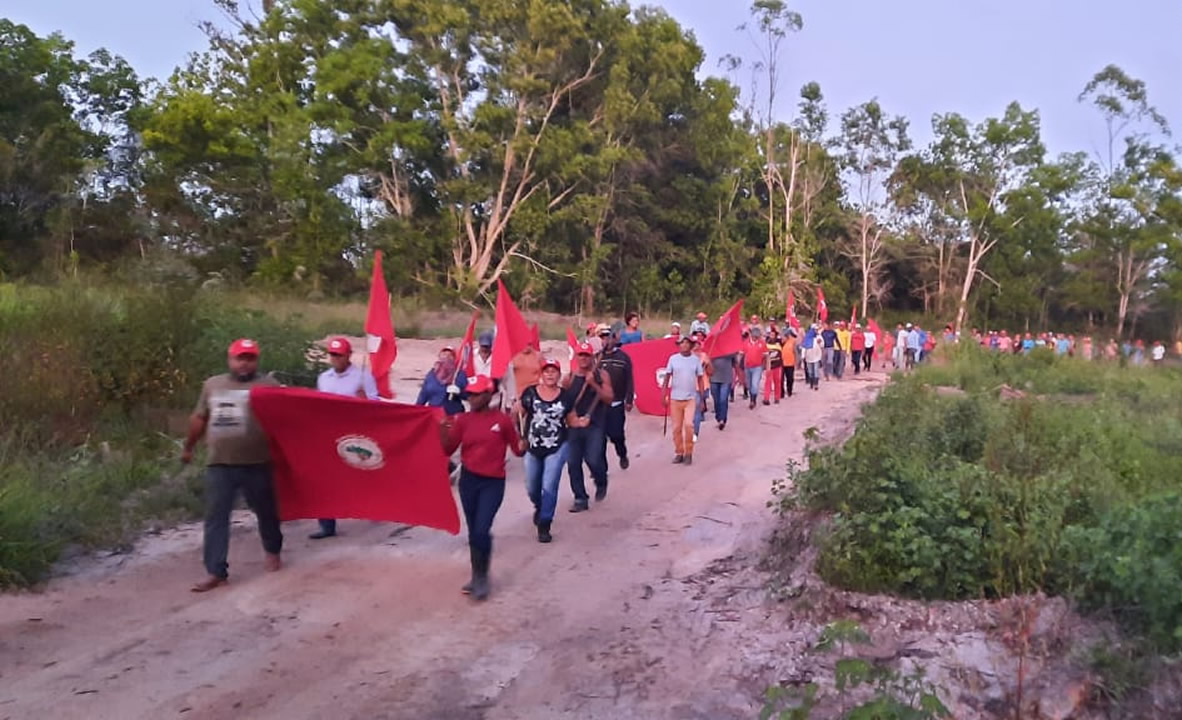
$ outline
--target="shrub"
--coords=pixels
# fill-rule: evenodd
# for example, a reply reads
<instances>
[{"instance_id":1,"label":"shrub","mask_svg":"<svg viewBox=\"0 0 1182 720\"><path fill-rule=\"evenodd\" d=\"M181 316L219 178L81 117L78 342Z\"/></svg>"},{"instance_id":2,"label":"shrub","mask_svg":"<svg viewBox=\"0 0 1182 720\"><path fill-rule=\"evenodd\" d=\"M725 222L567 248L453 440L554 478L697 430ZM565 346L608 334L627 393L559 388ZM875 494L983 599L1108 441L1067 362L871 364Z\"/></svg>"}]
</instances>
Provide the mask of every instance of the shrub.
<instances>
[{"instance_id":1,"label":"shrub","mask_svg":"<svg viewBox=\"0 0 1182 720\"><path fill-rule=\"evenodd\" d=\"M1036 352L1029 357L1001 357L971 348L956 348L943 367L925 368L888 386L843 447L811 450L808 471L791 471L791 493L781 504L829 512L817 568L828 581L849 589L932 598L997 597L1043 589L1073 593L1086 608L1111 610L1163 646L1182 648L1182 503L1178 503L1182 473L1182 380L1177 374L1153 369L1119 369ZM1003 384L1052 394L1003 401L996 390ZM950 379L969 392L963 395L933 392L928 383L947 384Z\"/></svg>"}]
</instances>

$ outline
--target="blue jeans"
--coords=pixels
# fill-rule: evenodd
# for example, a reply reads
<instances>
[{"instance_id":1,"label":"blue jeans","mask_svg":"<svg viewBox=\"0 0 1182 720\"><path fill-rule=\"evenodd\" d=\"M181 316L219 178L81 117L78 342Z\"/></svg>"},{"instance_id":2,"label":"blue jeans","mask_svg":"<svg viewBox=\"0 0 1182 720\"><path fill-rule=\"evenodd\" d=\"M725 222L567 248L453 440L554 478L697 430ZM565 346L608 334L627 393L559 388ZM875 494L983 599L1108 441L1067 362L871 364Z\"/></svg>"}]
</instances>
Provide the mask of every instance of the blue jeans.
<instances>
[{"instance_id":1,"label":"blue jeans","mask_svg":"<svg viewBox=\"0 0 1182 720\"><path fill-rule=\"evenodd\" d=\"M571 428L568 433L567 448L567 465L571 489L576 501L586 502L589 498L585 485L583 466L585 462L597 488L607 488L607 470L605 436L604 427L593 424L585 428Z\"/></svg>"},{"instance_id":2,"label":"blue jeans","mask_svg":"<svg viewBox=\"0 0 1182 720\"><path fill-rule=\"evenodd\" d=\"M505 477L496 478L478 475L462 468L458 485L459 494L468 530L469 545L474 549L491 554L492 546L491 526L503 500L505 487Z\"/></svg>"},{"instance_id":3,"label":"blue jeans","mask_svg":"<svg viewBox=\"0 0 1182 720\"><path fill-rule=\"evenodd\" d=\"M525 456L525 472L527 493L538 514L539 522L550 523L553 519L557 503L559 484L563 468L567 461L568 451L565 442L558 449L543 458L528 451Z\"/></svg>"},{"instance_id":4,"label":"blue jeans","mask_svg":"<svg viewBox=\"0 0 1182 720\"><path fill-rule=\"evenodd\" d=\"M728 416L729 402L731 394L731 383L724 383L710 382L711 393L714 404L714 412L715 420L720 423L726 423Z\"/></svg>"},{"instance_id":5,"label":"blue jeans","mask_svg":"<svg viewBox=\"0 0 1182 720\"><path fill-rule=\"evenodd\" d=\"M696 395L696 399L694 417L693 421L694 433L697 436L700 432L700 426L705 414L706 399L709 393L700 391Z\"/></svg>"},{"instance_id":6,"label":"blue jeans","mask_svg":"<svg viewBox=\"0 0 1182 720\"><path fill-rule=\"evenodd\" d=\"M823 348L822 363L821 367L825 378L829 379L834 370L834 360L835 352L833 347L827 347Z\"/></svg>"},{"instance_id":7,"label":"blue jeans","mask_svg":"<svg viewBox=\"0 0 1182 720\"><path fill-rule=\"evenodd\" d=\"M811 387L816 387L819 380L820 363L814 362L805 362L805 371L806 383Z\"/></svg>"},{"instance_id":8,"label":"blue jeans","mask_svg":"<svg viewBox=\"0 0 1182 720\"><path fill-rule=\"evenodd\" d=\"M241 491L248 505L257 517L259 533L265 552L278 555L282 548L283 540L269 465L209 465L205 474L205 506L203 553L205 567L209 575L222 578L228 577L228 554L230 535L230 517L237 494Z\"/></svg>"},{"instance_id":9,"label":"blue jeans","mask_svg":"<svg viewBox=\"0 0 1182 720\"><path fill-rule=\"evenodd\" d=\"M752 401L756 400L762 388L763 367L759 366L752 368L746 368L745 373L746 383L750 397Z\"/></svg>"}]
</instances>

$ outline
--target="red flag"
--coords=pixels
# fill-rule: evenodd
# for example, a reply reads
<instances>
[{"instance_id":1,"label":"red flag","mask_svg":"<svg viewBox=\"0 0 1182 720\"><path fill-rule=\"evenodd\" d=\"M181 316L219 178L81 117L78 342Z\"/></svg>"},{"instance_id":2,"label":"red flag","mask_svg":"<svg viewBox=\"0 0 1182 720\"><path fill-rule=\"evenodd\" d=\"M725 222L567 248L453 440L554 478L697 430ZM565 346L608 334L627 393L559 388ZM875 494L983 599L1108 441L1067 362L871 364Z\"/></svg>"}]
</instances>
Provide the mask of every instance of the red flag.
<instances>
[{"instance_id":1,"label":"red flag","mask_svg":"<svg viewBox=\"0 0 1182 720\"><path fill-rule=\"evenodd\" d=\"M710 331L703 345L703 349L711 359L730 355L739 352L742 348L742 308L744 301L740 300L725 313Z\"/></svg>"},{"instance_id":2,"label":"red flag","mask_svg":"<svg viewBox=\"0 0 1182 720\"><path fill-rule=\"evenodd\" d=\"M632 343L622 347L632 360L635 392L635 406L642 414L660 416L665 414L662 398L662 389L665 369L671 356L678 352L678 342L673 339L657 339L636 343Z\"/></svg>"},{"instance_id":3,"label":"red flag","mask_svg":"<svg viewBox=\"0 0 1182 720\"><path fill-rule=\"evenodd\" d=\"M531 346L533 341L533 333L510 296L502 281L498 279L498 297L496 309L496 334L492 354L491 370L494 378L499 379L505 376L513 357L527 347Z\"/></svg>"},{"instance_id":4,"label":"red flag","mask_svg":"<svg viewBox=\"0 0 1182 720\"><path fill-rule=\"evenodd\" d=\"M379 249L375 254L365 328L371 370L377 386L380 397L389 399L394 397L389 380L390 370L397 356L397 344L390 313L390 299L382 270L382 254Z\"/></svg>"},{"instance_id":5,"label":"red flag","mask_svg":"<svg viewBox=\"0 0 1182 720\"><path fill-rule=\"evenodd\" d=\"M787 304L786 316L790 325L793 329L800 330L801 325L796 313L795 306L795 300L793 291L789 290Z\"/></svg>"},{"instance_id":6,"label":"red flag","mask_svg":"<svg viewBox=\"0 0 1182 720\"><path fill-rule=\"evenodd\" d=\"M540 352L541 351L540 328L538 324L534 324L530 326L531 336L531 346L536 350Z\"/></svg>"},{"instance_id":7,"label":"red flag","mask_svg":"<svg viewBox=\"0 0 1182 720\"><path fill-rule=\"evenodd\" d=\"M474 347L476 326L479 318L479 312L473 312L470 322L468 326L461 346L459 359L457 366L458 370L463 372L466 378L474 378L476 374Z\"/></svg>"},{"instance_id":8,"label":"red flag","mask_svg":"<svg viewBox=\"0 0 1182 720\"><path fill-rule=\"evenodd\" d=\"M576 358L578 353L578 349L581 344L574 330L568 324L567 333L567 339L569 352L570 372L573 373L576 365Z\"/></svg>"},{"instance_id":9,"label":"red flag","mask_svg":"<svg viewBox=\"0 0 1182 720\"><path fill-rule=\"evenodd\" d=\"M281 520L330 517L398 522L437 528L456 534L461 529L450 486L447 461L439 440L439 409L404 404L375 402L298 388L255 386L250 393L251 410L270 440L274 483Z\"/></svg>"},{"instance_id":10,"label":"red flag","mask_svg":"<svg viewBox=\"0 0 1182 720\"><path fill-rule=\"evenodd\" d=\"M885 340L884 336L880 328L874 319L870 318L867 323L867 328L869 331L874 333L878 341L881 342Z\"/></svg>"},{"instance_id":11,"label":"red flag","mask_svg":"<svg viewBox=\"0 0 1182 720\"><path fill-rule=\"evenodd\" d=\"M828 310L824 295L822 288L818 286L817 291L817 315L821 322L827 322L828 316Z\"/></svg>"},{"instance_id":12,"label":"red flag","mask_svg":"<svg viewBox=\"0 0 1182 720\"><path fill-rule=\"evenodd\" d=\"M850 324L851 326L856 323L857 319L857 303L855 303L852 310Z\"/></svg>"}]
</instances>

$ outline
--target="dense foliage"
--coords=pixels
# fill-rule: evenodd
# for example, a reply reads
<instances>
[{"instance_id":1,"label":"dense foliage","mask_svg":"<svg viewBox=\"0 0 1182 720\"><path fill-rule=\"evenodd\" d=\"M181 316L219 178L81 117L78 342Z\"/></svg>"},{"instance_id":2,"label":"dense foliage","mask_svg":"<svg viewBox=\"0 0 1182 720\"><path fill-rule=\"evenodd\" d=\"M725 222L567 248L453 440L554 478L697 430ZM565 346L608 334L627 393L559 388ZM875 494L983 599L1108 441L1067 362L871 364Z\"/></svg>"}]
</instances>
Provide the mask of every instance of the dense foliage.
<instances>
[{"instance_id":1,"label":"dense foliage","mask_svg":"<svg viewBox=\"0 0 1182 720\"><path fill-rule=\"evenodd\" d=\"M1082 87L1080 112L1100 112L1109 130L1099 153L1047 157L1037 110L1013 104L976 121L951 112L934 115L932 143L913 148L906 123L872 100L831 117L820 86L805 84L793 119L775 117L781 55L805 21L781 0L753 2L750 28L762 58L749 69L734 59L728 79L700 76L704 55L692 34L661 10L606 0L274 0L260 17L240 12L235 0L216 0L224 20L205 25L210 46L161 83L142 82L120 58L102 51L80 59L69 42L0 19L0 278L59 277L164 252L178 256L199 275L311 294L351 295L364 288L366 258L379 247L398 260L386 266L396 294L478 303L502 273L523 302L559 310L680 312L700 303L723 305L740 294L763 312L780 311L790 289L806 315L814 286L823 285L832 308L906 309L989 327L1106 326L1122 334L1174 335L1182 318L1180 174L1164 120L1154 111L1143 83L1110 65Z\"/></svg>"},{"instance_id":2,"label":"dense foliage","mask_svg":"<svg viewBox=\"0 0 1182 720\"><path fill-rule=\"evenodd\" d=\"M1164 647L1182 647L1182 576L1178 535L1182 494L1182 377L1176 370L1120 368L1037 352L1028 357L992 355L970 346L958 348L946 366L921 370L888 386L844 447L812 451L807 471L794 474L795 495L784 502L833 513L819 562L820 572L834 584L863 591L887 591L925 598L995 597L1040 590L1075 595L1085 607L1110 611ZM998 391L1004 383L1026 391L1026 397L1004 400ZM938 384L950 382L967 392L938 391Z\"/></svg>"},{"instance_id":3,"label":"dense foliage","mask_svg":"<svg viewBox=\"0 0 1182 720\"><path fill-rule=\"evenodd\" d=\"M264 366L290 384L309 384L313 375L306 358L308 334L293 324L276 322L263 313L242 310L213 293L149 288L134 290L89 289L79 286L42 289L0 285L0 373L12 379L0 394L0 586L32 583L41 577L67 545L113 547L133 538L147 522L163 523L188 518L200 508L200 485L193 474L180 478L175 439L205 377L225 370L227 340L242 336L258 338L264 350Z\"/></svg>"}]
</instances>

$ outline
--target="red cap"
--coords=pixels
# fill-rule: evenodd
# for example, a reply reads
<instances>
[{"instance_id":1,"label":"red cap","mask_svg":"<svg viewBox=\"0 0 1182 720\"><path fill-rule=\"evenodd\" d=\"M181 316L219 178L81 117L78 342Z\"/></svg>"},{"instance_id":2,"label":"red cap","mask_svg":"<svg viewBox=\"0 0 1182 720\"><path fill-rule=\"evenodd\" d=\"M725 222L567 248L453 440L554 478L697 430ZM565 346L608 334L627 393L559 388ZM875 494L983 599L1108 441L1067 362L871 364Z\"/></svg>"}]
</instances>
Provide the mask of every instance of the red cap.
<instances>
[{"instance_id":1,"label":"red cap","mask_svg":"<svg viewBox=\"0 0 1182 720\"><path fill-rule=\"evenodd\" d=\"M477 375L473 380L468 383L466 389L469 394L492 393L494 388L493 382L487 375Z\"/></svg>"},{"instance_id":2,"label":"red cap","mask_svg":"<svg viewBox=\"0 0 1182 720\"><path fill-rule=\"evenodd\" d=\"M576 354L581 355L594 355L594 349L589 343L583 343L578 346Z\"/></svg>"},{"instance_id":3,"label":"red cap","mask_svg":"<svg viewBox=\"0 0 1182 720\"><path fill-rule=\"evenodd\" d=\"M336 354L347 355L351 354L352 350L350 342L344 336L331 339L327 346L328 352L331 354Z\"/></svg>"},{"instance_id":4,"label":"red cap","mask_svg":"<svg viewBox=\"0 0 1182 720\"><path fill-rule=\"evenodd\" d=\"M561 371L561 366L560 362L556 359L552 357L547 357L543 359L541 368L544 370L549 367L553 367Z\"/></svg>"},{"instance_id":5,"label":"red cap","mask_svg":"<svg viewBox=\"0 0 1182 720\"><path fill-rule=\"evenodd\" d=\"M257 342L252 339L246 338L240 338L231 343L228 350L228 356L235 357L246 355L257 357L259 356L259 347Z\"/></svg>"},{"instance_id":6,"label":"red cap","mask_svg":"<svg viewBox=\"0 0 1182 720\"><path fill-rule=\"evenodd\" d=\"M586 329L590 331L594 331L598 328L598 324L593 322L589 324L588 324L586 328Z\"/></svg>"}]
</instances>

